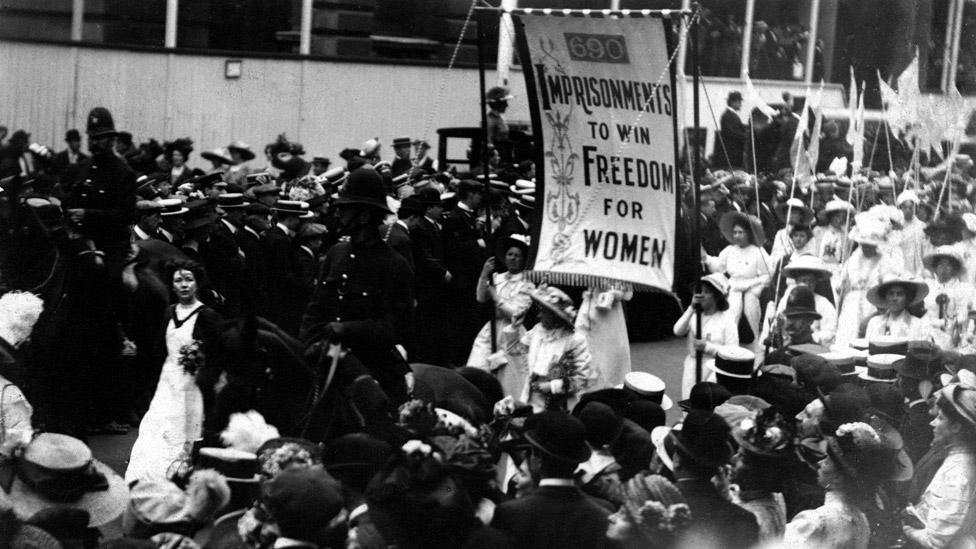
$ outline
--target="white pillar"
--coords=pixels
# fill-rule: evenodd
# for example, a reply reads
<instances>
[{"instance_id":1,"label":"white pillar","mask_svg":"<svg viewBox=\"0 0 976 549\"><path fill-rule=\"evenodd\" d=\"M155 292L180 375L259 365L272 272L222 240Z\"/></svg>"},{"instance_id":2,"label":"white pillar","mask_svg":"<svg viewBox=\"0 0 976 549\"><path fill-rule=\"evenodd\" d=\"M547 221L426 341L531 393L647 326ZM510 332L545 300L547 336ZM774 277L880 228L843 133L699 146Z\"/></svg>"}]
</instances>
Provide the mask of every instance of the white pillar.
<instances>
[{"instance_id":1,"label":"white pillar","mask_svg":"<svg viewBox=\"0 0 976 549\"><path fill-rule=\"evenodd\" d=\"M745 21L742 40L742 51L740 71L740 77L744 79L749 72L751 49L751 43L753 27L755 0L747 0L746 6Z\"/></svg>"},{"instance_id":2,"label":"white pillar","mask_svg":"<svg viewBox=\"0 0 976 549\"><path fill-rule=\"evenodd\" d=\"M84 0L73 0L72 5L71 41L81 41L83 38Z\"/></svg>"},{"instance_id":3,"label":"white pillar","mask_svg":"<svg viewBox=\"0 0 976 549\"><path fill-rule=\"evenodd\" d=\"M167 48L175 48L177 40L177 26L178 8L179 0L167 0L166 9L165 40L163 45Z\"/></svg>"},{"instance_id":4,"label":"white pillar","mask_svg":"<svg viewBox=\"0 0 976 549\"><path fill-rule=\"evenodd\" d=\"M946 68L949 74L945 91L949 92L955 89L959 57L959 53L965 3L964 0L956 0L956 9L953 21L954 25L951 30L952 44L951 59L949 64Z\"/></svg>"},{"instance_id":5,"label":"white pillar","mask_svg":"<svg viewBox=\"0 0 976 549\"><path fill-rule=\"evenodd\" d=\"M811 0L810 25L810 29L808 35L807 53L805 65L804 78L804 82L808 85L812 83L816 56L816 45L818 37L819 23L820 0Z\"/></svg>"},{"instance_id":6,"label":"white pillar","mask_svg":"<svg viewBox=\"0 0 976 549\"><path fill-rule=\"evenodd\" d=\"M499 26L498 45L496 65L496 85L505 87L509 87L510 75L510 70L513 58L515 34L513 21L510 13L502 11L500 15ZM500 7L504 10L518 9L518 0L502 0ZM524 70L531 70L531 67L523 67Z\"/></svg>"},{"instance_id":7,"label":"white pillar","mask_svg":"<svg viewBox=\"0 0 976 549\"><path fill-rule=\"evenodd\" d=\"M952 64L952 50L954 31L956 27L956 7L957 3L962 3L962 0L949 0L948 19L946 25L945 41L943 48L943 55L942 72L940 80L940 90L945 93L949 88L949 75Z\"/></svg>"},{"instance_id":8,"label":"white pillar","mask_svg":"<svg viewBox=\"0 0 976 549\"><path fill-rule=\"evenodd\" d=\"M677 59L677 80L683 80L685 76L685 66L686 62L688 41L691 38L687 38L680 44L680 48ZM679 36L686 36L690 37L690 31L686 30L688 27L686 22L690 21L692 16L683 15L681 18L681 27ZM691 9L691 0L682 0L681 10L688 13Z\"/></svg>"},{"instance_id":9,"label":"white pillar","mask_svg":"<svg viewBox=\"0 0 976 549\"><path fill-rule=\"evenodd\" d=\"M302 55L309 55L311 52L311 38L312 24L313 0L302 0L300 31L300 42L299 53Z\"/></svg>"},{"instance_id":10,"label":"white pillar","mask_svg":"<svg viewBox=\"0 0 976 549\"><path fill-rule=\"evenodd\" d=\"M620 0L611 0L610 5L611 3L610 9L614 11L619 11L620 9Z\"/></svg>"}]
</instances>

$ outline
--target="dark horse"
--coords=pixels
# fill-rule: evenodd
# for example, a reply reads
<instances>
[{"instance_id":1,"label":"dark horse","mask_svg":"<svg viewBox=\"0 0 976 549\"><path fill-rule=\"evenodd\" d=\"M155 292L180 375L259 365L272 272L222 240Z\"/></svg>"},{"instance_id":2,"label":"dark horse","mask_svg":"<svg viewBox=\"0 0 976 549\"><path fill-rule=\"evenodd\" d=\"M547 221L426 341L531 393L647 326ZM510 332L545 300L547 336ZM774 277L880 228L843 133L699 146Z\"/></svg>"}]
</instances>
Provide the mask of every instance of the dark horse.
<instances>
[{"instance_id":1,"label":"dark horse","mask_svg":"<svg viewBox=\"0 0 976 549\"><path fill-rule=\"evenodd\" d=\"M382 431L393 425L389 400L362 364L354 356L344 353L313 358L309 361L304 357L305 348L300 342L267 320L252 315L244 318L225 322L214 341L208 346L206 364L198 375L197 382L203 394L206 412L205 429L205 445L218 445L219 434L227 425L231 414L253 410L262 414L268 423L275 426L283 436L303 437L314 442L323 442L351 432L366 430Z\"/></svg>"},{"instance_id":2,"label":"dark horse","mask_svg":"<svg viewBox=\"0 0 976 549\"><path fill-rule=\"evenodd\" d=\"M110 280L99 255L84 240L72 235L57 205L42 197L20 199L13 192L10 237L6 243L0 275L7 289L33 292L43 299L45 307L24 354L26 367L19 381L35 408L34 425L52 432L62 432L84 439L93 427L124 416L129 410L138 409L155 382L165 351L160 355L164 315L168 300L168 290L156 270L150 267L151 254L134 247L122 281ZM122 356L124 336L135 342L137 352L133 356ZM125 303L121 315L112 301Z\"/></svg>"}]
</instances>

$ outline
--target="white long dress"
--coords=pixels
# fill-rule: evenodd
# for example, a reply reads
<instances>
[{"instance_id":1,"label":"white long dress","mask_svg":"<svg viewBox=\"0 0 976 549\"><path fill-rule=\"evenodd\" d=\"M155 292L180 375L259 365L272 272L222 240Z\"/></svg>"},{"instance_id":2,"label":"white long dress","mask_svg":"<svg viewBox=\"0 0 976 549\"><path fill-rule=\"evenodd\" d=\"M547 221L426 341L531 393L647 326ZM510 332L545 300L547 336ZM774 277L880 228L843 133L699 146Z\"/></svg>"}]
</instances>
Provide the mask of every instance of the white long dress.
<instances>
[{"instance_id":1,"label":"white long dress","mask_svg":"<svg viewBox=\"0 0 976 549\"><path fill-rule=\"evenodd\" d=\"M528 292L535 288L534 284L526 278L522 272L514 274L506 272L493 274L495 291L498 298L497 308L505 310L506 316L500 311L495 314L496 332L496 349L503 351L505 364L499 365L492 359L491 340L491 326L486 322L475 339L466 365L494 373L501 384L505 396L519 397L528 377L528 367L525 363L524 356L512 355L506 352L503 330L512 323L509 318L523 314L532 305Z\"/></svg>"},{"instance_id":2,"label":"white long dress","mask_svg":"<svg viewBox=\"0 0 976 549\"><path fill-rule=\"evenodd\" d=\"M711 367L714 363L717 352L723 346L739 346L737 323L728 310L702 315L702 334L706 344L703 354L701 374L701 381L715 381L715 374ZM697 338L697 325L693 307L689 307L673 327L673 331L676 336L682 336L687 335L688 347L688 354L682 363L682 377L681 398L685 399L689 397L691 389L696 383L696 352L693 344Z\"/></svg>"},{"instance_id":3,"label":"white long dress","mask_svg":"<svg viewBox=\"0 0 976 549\"><path fill-rule=\"evenodd\" d=\"M199 316L199 307L179 327L171 317L166 331L167 357L162 367L158 384L149 408L140 425L138 437L132 449L125 479L127 484L144 479L165 479L172 464L185 456L188 444L200 438L203 424L203 400L193 376L185 372L179 363L180 351L186 345L193 343L193 331Z\"/></svg>"},{"instance_id":4,"label":"white long dress","mask_svg":"<svg viewBox=\"0 0 976 549\"><path fill-rule=\"evenodd\" d=\"M623 306L623 302L628 301L632 298L633 292L631 288L611 289L590 288L584 294L576 321L576 328L586 334L592 358L591 366L597 377L587 388L587 392L624 384L624 377L632 371L629 339Z\"/></svg>"},{"instance_id":5,"label":"white long dress","mask_svg":"<svg viewBox=\"0 0 976 549\"><path fill-rule=\"evenodd\" d=\"M840 345L847 345L853 340L859 338L861 324L875 312L876 308L867 299L868 290L880 283L884 274L900 272L902 263L893 261L879 253L872 257L865 257L860 248L854 251L841 272L841 289L842 299L838 313L838 321L835 342Z\"/></svg>"}]
</instances>

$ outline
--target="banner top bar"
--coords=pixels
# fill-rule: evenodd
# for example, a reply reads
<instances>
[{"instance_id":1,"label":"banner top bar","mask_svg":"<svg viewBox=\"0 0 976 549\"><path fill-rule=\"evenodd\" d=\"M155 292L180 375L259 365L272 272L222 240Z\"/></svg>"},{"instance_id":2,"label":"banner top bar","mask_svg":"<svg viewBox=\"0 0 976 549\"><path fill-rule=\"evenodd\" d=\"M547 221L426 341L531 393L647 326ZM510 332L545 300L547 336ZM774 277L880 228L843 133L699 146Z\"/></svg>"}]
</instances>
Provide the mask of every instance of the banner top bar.
<instances>
[{"instance_id":1,"label":"banner top bar","mask_svg":"<svg viewBox=\"0 0 976 549\"><path fill-rule=\"evenodd\" d=\"M479 6L474 9L480 12L496 12L520 15L537 15L579 17L596 17L596 18L617 16L628 17L645 17L668 18L694 14L693 10L683 10L677 9L673 10L631 9L614 10L608 9L568 9L546 8L508 8Z\"/></svg>"}]
</instances>

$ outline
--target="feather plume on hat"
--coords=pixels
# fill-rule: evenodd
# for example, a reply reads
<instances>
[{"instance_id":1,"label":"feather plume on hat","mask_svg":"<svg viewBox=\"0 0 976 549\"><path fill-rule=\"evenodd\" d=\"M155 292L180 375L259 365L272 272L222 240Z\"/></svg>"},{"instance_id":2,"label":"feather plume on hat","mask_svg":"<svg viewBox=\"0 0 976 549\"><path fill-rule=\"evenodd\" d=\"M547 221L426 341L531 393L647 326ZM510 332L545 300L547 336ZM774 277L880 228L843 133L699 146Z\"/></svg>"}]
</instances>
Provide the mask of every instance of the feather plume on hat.
<instances>
[{"instance_id":1,"label":"feather plume on hat","mask_svg":"<svg viewBox=\"0 0 976 549\"><path fill-rule=\"evenodd\" d=\"M0 296L0 336L10 344L15 346L27 339L30 335L43 310L43 300L34 294L27 292L13 291Z\"/></svg>"},{"instance_id":2,"label":"feather plume on hat","mask_svg":"<svg viewBox=\"0 0 976 549\"><path fill-rule=\"evenodd\" d=\"M252 410L245 413L236 413L231 415L227 427L220 435L221 441L228 447L249 453L256 454L258 450L266 441L280 437L277 428L267 423L261 414L256 411Z\"/></svg>"},{"instance_id":3,"label":"feather plume on hat","mask_svg":"<svg viewBox=\"0 0 976 549\"><path fill-rule=\"evenodd\" d=\"M196 470L191 476L185 492L187 496L183 509L184 516L199 522L208 522L214 518L220 509L229 503L231 495L231 490L224 476L212 469Z\"/></svg>"}]
</instances>

